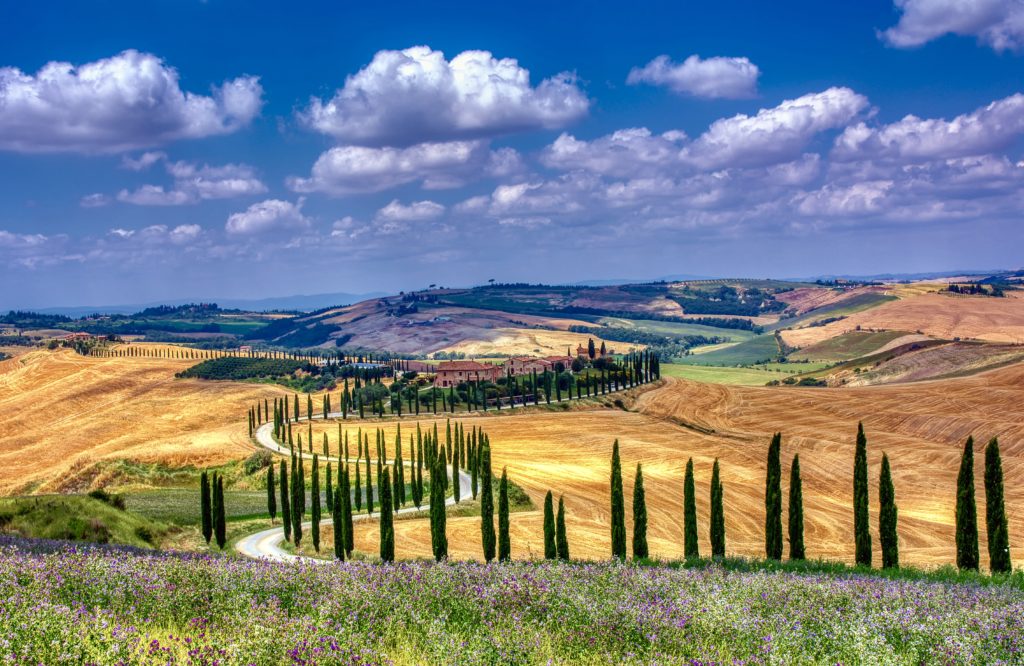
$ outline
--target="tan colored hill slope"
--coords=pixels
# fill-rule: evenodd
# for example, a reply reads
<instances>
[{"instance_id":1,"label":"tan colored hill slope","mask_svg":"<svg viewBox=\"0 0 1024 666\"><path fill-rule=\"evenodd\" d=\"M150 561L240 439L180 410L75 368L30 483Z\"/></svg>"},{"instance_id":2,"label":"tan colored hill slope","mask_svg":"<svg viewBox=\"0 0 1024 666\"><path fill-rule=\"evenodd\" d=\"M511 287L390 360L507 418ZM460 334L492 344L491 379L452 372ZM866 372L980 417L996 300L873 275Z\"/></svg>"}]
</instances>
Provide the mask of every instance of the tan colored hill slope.
<instances>
[{"instance_id":1,"label":"tan colored hill slope","mask_svg":"<svg viewBox=\"0 0 1024 666\"><path fill-rule=\"evenodd\" d=\"M587 322L569 318L536 316L481 309L449 306L439 307L421 307L419 311L395 316L389 313L397 304L386 305L381 299L366 301L341 309L324 319L324 323L341 325L343 335L352 336L345 344L349 346L388 350L401 353L427 353L439 351L459 351L471 356L485 356L507 354L543 355L562 354L586 340L586 336L568 332L569 327L574 325L589 326ZM614 343L608 342L609 347L615 347Z\"/></svg>"},{"instance_id":2,"label":"tan colored hill slope","mask_svg":"<svg viewBox=\"0 0 1024 666\"><path fill-rule=\"evenodd\" d=\"M34 351L0 364L0 495L22 492L52 492L85 488L101 473L96 464L120 458L178 466L219 464L251 454L244 426L246 409L258 398L283 394L283 390L263 385L178 379L173 376L196 361L146 358L89 358L64 349L53 351Z\"/></svg>"},{"instance_id":3,"label":"tan colored hill slope","mask_svg":"<svg viewBox=\"0 0 1024 666\"><path fill-rule=\"evenodd\" d=\"M1005 298L954 296L928 292L907 296L855 314L823 326L783 331L781 335L786 343L793 347L806 347L860 327L866 329L917 331L932 337L951 339L956 337L997 342L1024 343L1024 292L1007 292Z\"/></svg>"},{"instance_id":4,"label":"tan colored hill slope","mask_svg":"<svg viewBox=\"0 0 1024 666\"><path fill-rule=\"evenodd\" d=\"M495 470L507 465L510 476L529 493L539 510L547 489L566 496L571 547L575 557L605 558L608 552L608 473L612 439L621 439L628 516L636 462L644 463L652 553L660 557L680 557L682 534L682 482L686 459L694 457L702 553L708 553L708 495L712 460L720 457L725 493L728 553L747 556L763 556L764 457L772 432L783 432L784 496L792 455L799 451L803 473L808 556L852 560L852 486L853 444L857 421L863 419L869 440L872 525L877 552L877 484L882 451L888 453L893 466L900 516L901 562L931 567L954 562L953 521L956 477L963 440L971 433L984 440L996 434L1001 437L1014 559L1024 558L1024 514L1012 508L1024 503L1024 414L1017 408L1024 397L1024 364L967 378L894 387L871 387L841 390L713 386L675 379L639 398L639 413L611 410L480 418L494 443ZM512 516L513 552L517 557L542 554L542 515L537 511ZM452 518L448 524L452 557L480 558L479 518ZM423 519L396 523L396 546L401 557L430 557L429 527ZM375 553L377 534L374 524L359 527L358 547ZM979 508L983 516L982 441L975 450Z\"/></svg>"}]
</instances>

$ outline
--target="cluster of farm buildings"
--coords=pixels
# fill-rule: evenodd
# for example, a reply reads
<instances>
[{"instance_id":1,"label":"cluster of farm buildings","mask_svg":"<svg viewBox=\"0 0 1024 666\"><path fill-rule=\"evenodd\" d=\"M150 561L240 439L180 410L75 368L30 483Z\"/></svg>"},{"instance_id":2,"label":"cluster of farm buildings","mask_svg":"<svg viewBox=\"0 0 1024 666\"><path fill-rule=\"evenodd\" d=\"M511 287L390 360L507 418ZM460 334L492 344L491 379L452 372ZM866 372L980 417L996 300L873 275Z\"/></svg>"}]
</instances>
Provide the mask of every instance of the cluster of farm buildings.
<instances>
[{"instance_id":1,"label":"cluster of farm buildings","mask_svg":"<svg viewBox=\"0 0 1024 666\"><path fill-rule=\"evenodd\" d=\"M555 355L542 357L522 356L510 357L501 365L486 363L470 360L443 361L433 370L435 374L434 385L441 388L446 388L470 381L493 381L506 376L530 375L534 373L541 374L548 371L571 371L574 360L590 361L590 353L588 348L581 345L576 349L576 356L566 355ZM595 358L614 355L615 351L611 349L595 350Z\"/></svg>"}]
</instances>

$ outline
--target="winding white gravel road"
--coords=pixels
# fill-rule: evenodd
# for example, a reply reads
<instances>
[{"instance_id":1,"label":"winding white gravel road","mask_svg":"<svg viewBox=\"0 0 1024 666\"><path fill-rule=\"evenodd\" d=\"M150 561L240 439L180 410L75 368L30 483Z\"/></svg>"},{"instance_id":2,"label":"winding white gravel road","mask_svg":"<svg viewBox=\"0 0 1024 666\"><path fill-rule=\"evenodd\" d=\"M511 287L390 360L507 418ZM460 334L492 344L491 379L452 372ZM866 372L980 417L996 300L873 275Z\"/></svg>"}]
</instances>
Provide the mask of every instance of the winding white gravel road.
<instances>
[{"instance_id":1,"label":"winding white gravel road","mask_svg":"<svg viewBox=\"0 0 1024 666\"><path fill-rule=\"evenodd\" d=\"M235 545L236 551L248 557L276 561L288 561L303 560L313 562L330 562L328 560L297 555L285 551L280 547L284 540L283 527L279 526L258 532L240 539ZM274 441L272 423L267 422L259 426L254 433L254 438L259 445L281 455L290 455L290 451ZM460 497L469 498L472 492L471 475L459 469ZM429 511L429 505L421 508L406 507L395 513L399 515ZM363 513L353 515L353 523L379 517L379 513L371 515ZM308 533L312 523L308 521L303 523L304 533ZM321 526L333 524L331 518L321 519ZM300 451L302 458L311 459L313 454ZM340 462L336 457L321 457L322 460ZM447 497L446 505L454 505L454 497ZM330 418L342 416L340 412L329 414ZM412 468L407 461L404 466Z\"/></svg>"}]
</instances>

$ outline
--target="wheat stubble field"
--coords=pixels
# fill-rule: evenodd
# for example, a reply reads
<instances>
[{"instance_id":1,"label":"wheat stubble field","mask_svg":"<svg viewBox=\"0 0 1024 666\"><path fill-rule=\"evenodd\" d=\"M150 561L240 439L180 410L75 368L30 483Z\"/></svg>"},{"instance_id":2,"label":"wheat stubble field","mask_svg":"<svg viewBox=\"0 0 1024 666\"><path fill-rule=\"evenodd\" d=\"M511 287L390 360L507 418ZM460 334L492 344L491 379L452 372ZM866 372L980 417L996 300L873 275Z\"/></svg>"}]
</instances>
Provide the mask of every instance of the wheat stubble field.
<instances>
[{"instance_id":1,"label":"wheat stubble field","mask_svg":"<svg viewBox=\"0 0 1024 666\"><path fill-rule=\"evenodd\" d=\"M801 453L808 556L852 561L852 444L857 421L863 419L868 436L873 513L877 508L876 485L882 451L887 452L893 464L900 515L901 562L932 567L953 562L953 503L961 443L972 432L978 440L976 464L979 503L983 502L981 446L994 434L1001 438L1013 556L1024 558L1024 427L1024 364L969 377L902 385L835 389L714 386L672 378L643 393L626 410L607 408L491 414L460 419L468 426L481 424L492 438L495 473L506 465L511 478L529 494L538 510L512 515L513 555L526 558L542 554L542 501L547 489L565 497L573 557L602 559L608 556L608 471L612 440L621 440L628 515L636 462L643 462L649 512L649 537L652 555L669 559L681 556L683 471L688 457L695 461L702 552L707 553L708 491L712 461L720 457L725 493L728 553L755 557L763 554L764 457L771 432L782 431L784 482L793 453ZM245 433L244 412L256 399L286 394L283 389L267 385L175 379L173 375L193 362L185 360L137 358L89 358L65 350L33 352L0 364L0 458L6 472L0 480L0 493L73 491L104 484L96 464L121 458L167 465L214 465L247 457L254 450ZM430 557L429 527L425 519L404 519L396 522L397 557ZM479 518L451 517L448 522L450 552L453 558L480 558ZM357 549L376 553L376 524L358 527ZM323 431L337 450L337 422L315 421L317 449ZM390 453L394 441L394 422L383 424ZM407 418L401 423L406 443L417 421ZM359 424L351 421L344 426L354 435ZM420 422L432 429L432 418Z\"/></svg>"},{"instance_id":2,"label":"wheat stubble field","mask_svg":"<svg viewBox=\"0 0 1024 666\"><path fill-rule=\"evenodd\" d=\"M173 466L222 464L251 454L244 423L246 408L259 398L285 394L283 389L274 386L176 379L174 375L197 361L156 358L101 358L82 356L68 349L49 351L34 351L0 363L0 468L0 494L67 492L103 484L96 463L122 459Z\"/></svg>"},{"instance_id":3,"label":"wheat stubble field","mask_svg":"<svg viewBox=\"0 0 1024 666\"><path fill-rule=\"evenodd\" d=\"M565 495L572 556L605 559L609 554L608 513L609 458L614 437L622 447L628 519L635 464L643 463L649 516L648 536L653 556L678 559L682 551L682 485L686 459L694 457L702 553L710 550L706 525L711 468L715 456L721 461L725 494L728 553L763 557L764 469L767 444L773 431L783 432L784 495L793 453L801 454L808 556L853 562L852 488L853 444L857 421L864 421L869 441L872 523L877 558L877 485L882 451L890 456L896 485L902 562L926 567L954 562L953 521L956 478L963 439L972 432L976 439L976 479L980 512L983 517L982 447L990 436L1000 436L1014 558L1023 558L1024 513L1016 509L1024 503L1024 416L1018 407L1024 395L1024 366L1019 365L967 378L899 386L829 389L729 387L672 379L640 396L632 412L609 409L463 418L465 425L481 424L491 436L496 474L506 465L511 478L528 492L538 510L512 515L513 556L542 556L542 502L546 490ZM448 519L449 553L456 558L480 558L479 518L459 517ZM429 527L425 519L396 522L396 545L398 557L430 557ZM374 524L358 527L357 548L375 553L377 534ZM333 443L337 439L337 425L324 424L316 432L326 428ZM389 452L394 438L394 426L386 426ZM414 425L409 421L402 426L405 442Z\"/></svg>"}]
</instances>

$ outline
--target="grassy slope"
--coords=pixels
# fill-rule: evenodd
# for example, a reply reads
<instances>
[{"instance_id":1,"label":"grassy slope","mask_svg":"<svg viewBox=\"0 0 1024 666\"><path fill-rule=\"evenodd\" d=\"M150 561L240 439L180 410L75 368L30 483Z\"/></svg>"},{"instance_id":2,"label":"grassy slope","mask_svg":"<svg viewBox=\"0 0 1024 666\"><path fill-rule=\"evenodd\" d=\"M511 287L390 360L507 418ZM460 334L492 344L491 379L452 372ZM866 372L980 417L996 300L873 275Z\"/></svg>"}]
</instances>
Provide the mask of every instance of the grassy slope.
<instances>
[{"instance_id":1,"label":"grassy slope","mask_svg":"<svg viewBox=\"0 0 1024 666\"><path fill-rule=\"evenodd\" d=\"M730 367L714 366L706 367L698 365L662 364L662 371L665 376L677 377L691 380L717 384L726 384L746 386L762 386L771 380L784 378L790 376L788 373L758 369L753 367Z\"/></svg>"},{"instance_id":2,"label":"grassy slope","mask_svg":"<svg viewBox=\"0 0 1024 666\"><path fill-rule=\"evenodd\" d=\"M781 320L775 324L765 327L771 330L790 328L798 328L822 319L837 317L843 317L872 308L887 302L897 300L896 296L874 293L863 293L834 304L817 309L795 318Z\"/></svg>"},{"instance_id":3,"label":"grassy slope","mask_svg":"<svg viewBox=\"0 0 1024 666\"><path fill-rule=\"evenodd\" d=\"M726 337L735 342L742 342L756 337L752 331L673 322L609 317L598 318L598 323L602 325L626 328L633 328L655 334L676 336L695 335Z\"/></svg>"},{"instance_id":4,"label":"grassy slope","mask_svg":"<svg viewBox=\"0 0 1024 666\"><path fill-rule=\"evenodd\" d=\"M900 331L880 331L876 332L862 331L852 331L803 349L791 355L794 360L814 360L838 362L851 360L874 352L894 340L909 333Z\"/></svg>"},{"instance_id":5,"label":"grassy slope","mask_svg":"<svg viewBox=\"0 0 1024 666\"><path fill-rule=\"evenodd\" d=\"M163 524L128 511L118 509L104 502L85 496L40 496L42 497L0 499L0 530L28 537L123 544L141 547L151 547L154 541L166 528Z\"/></svg>"},{"instance_id":6,"label":"grassy slope","mask_svg":"<svg viewBox=\"0 0 1024 666\"><path fill-rule=\"evenodd\" d=\"M726 366L735 366L748 365L777 357L779 352L777 343L773 334L763 334L733 346L712 352L688 357L681 359L681 363L687 365Z\"/></svg>"}]
</instances>

